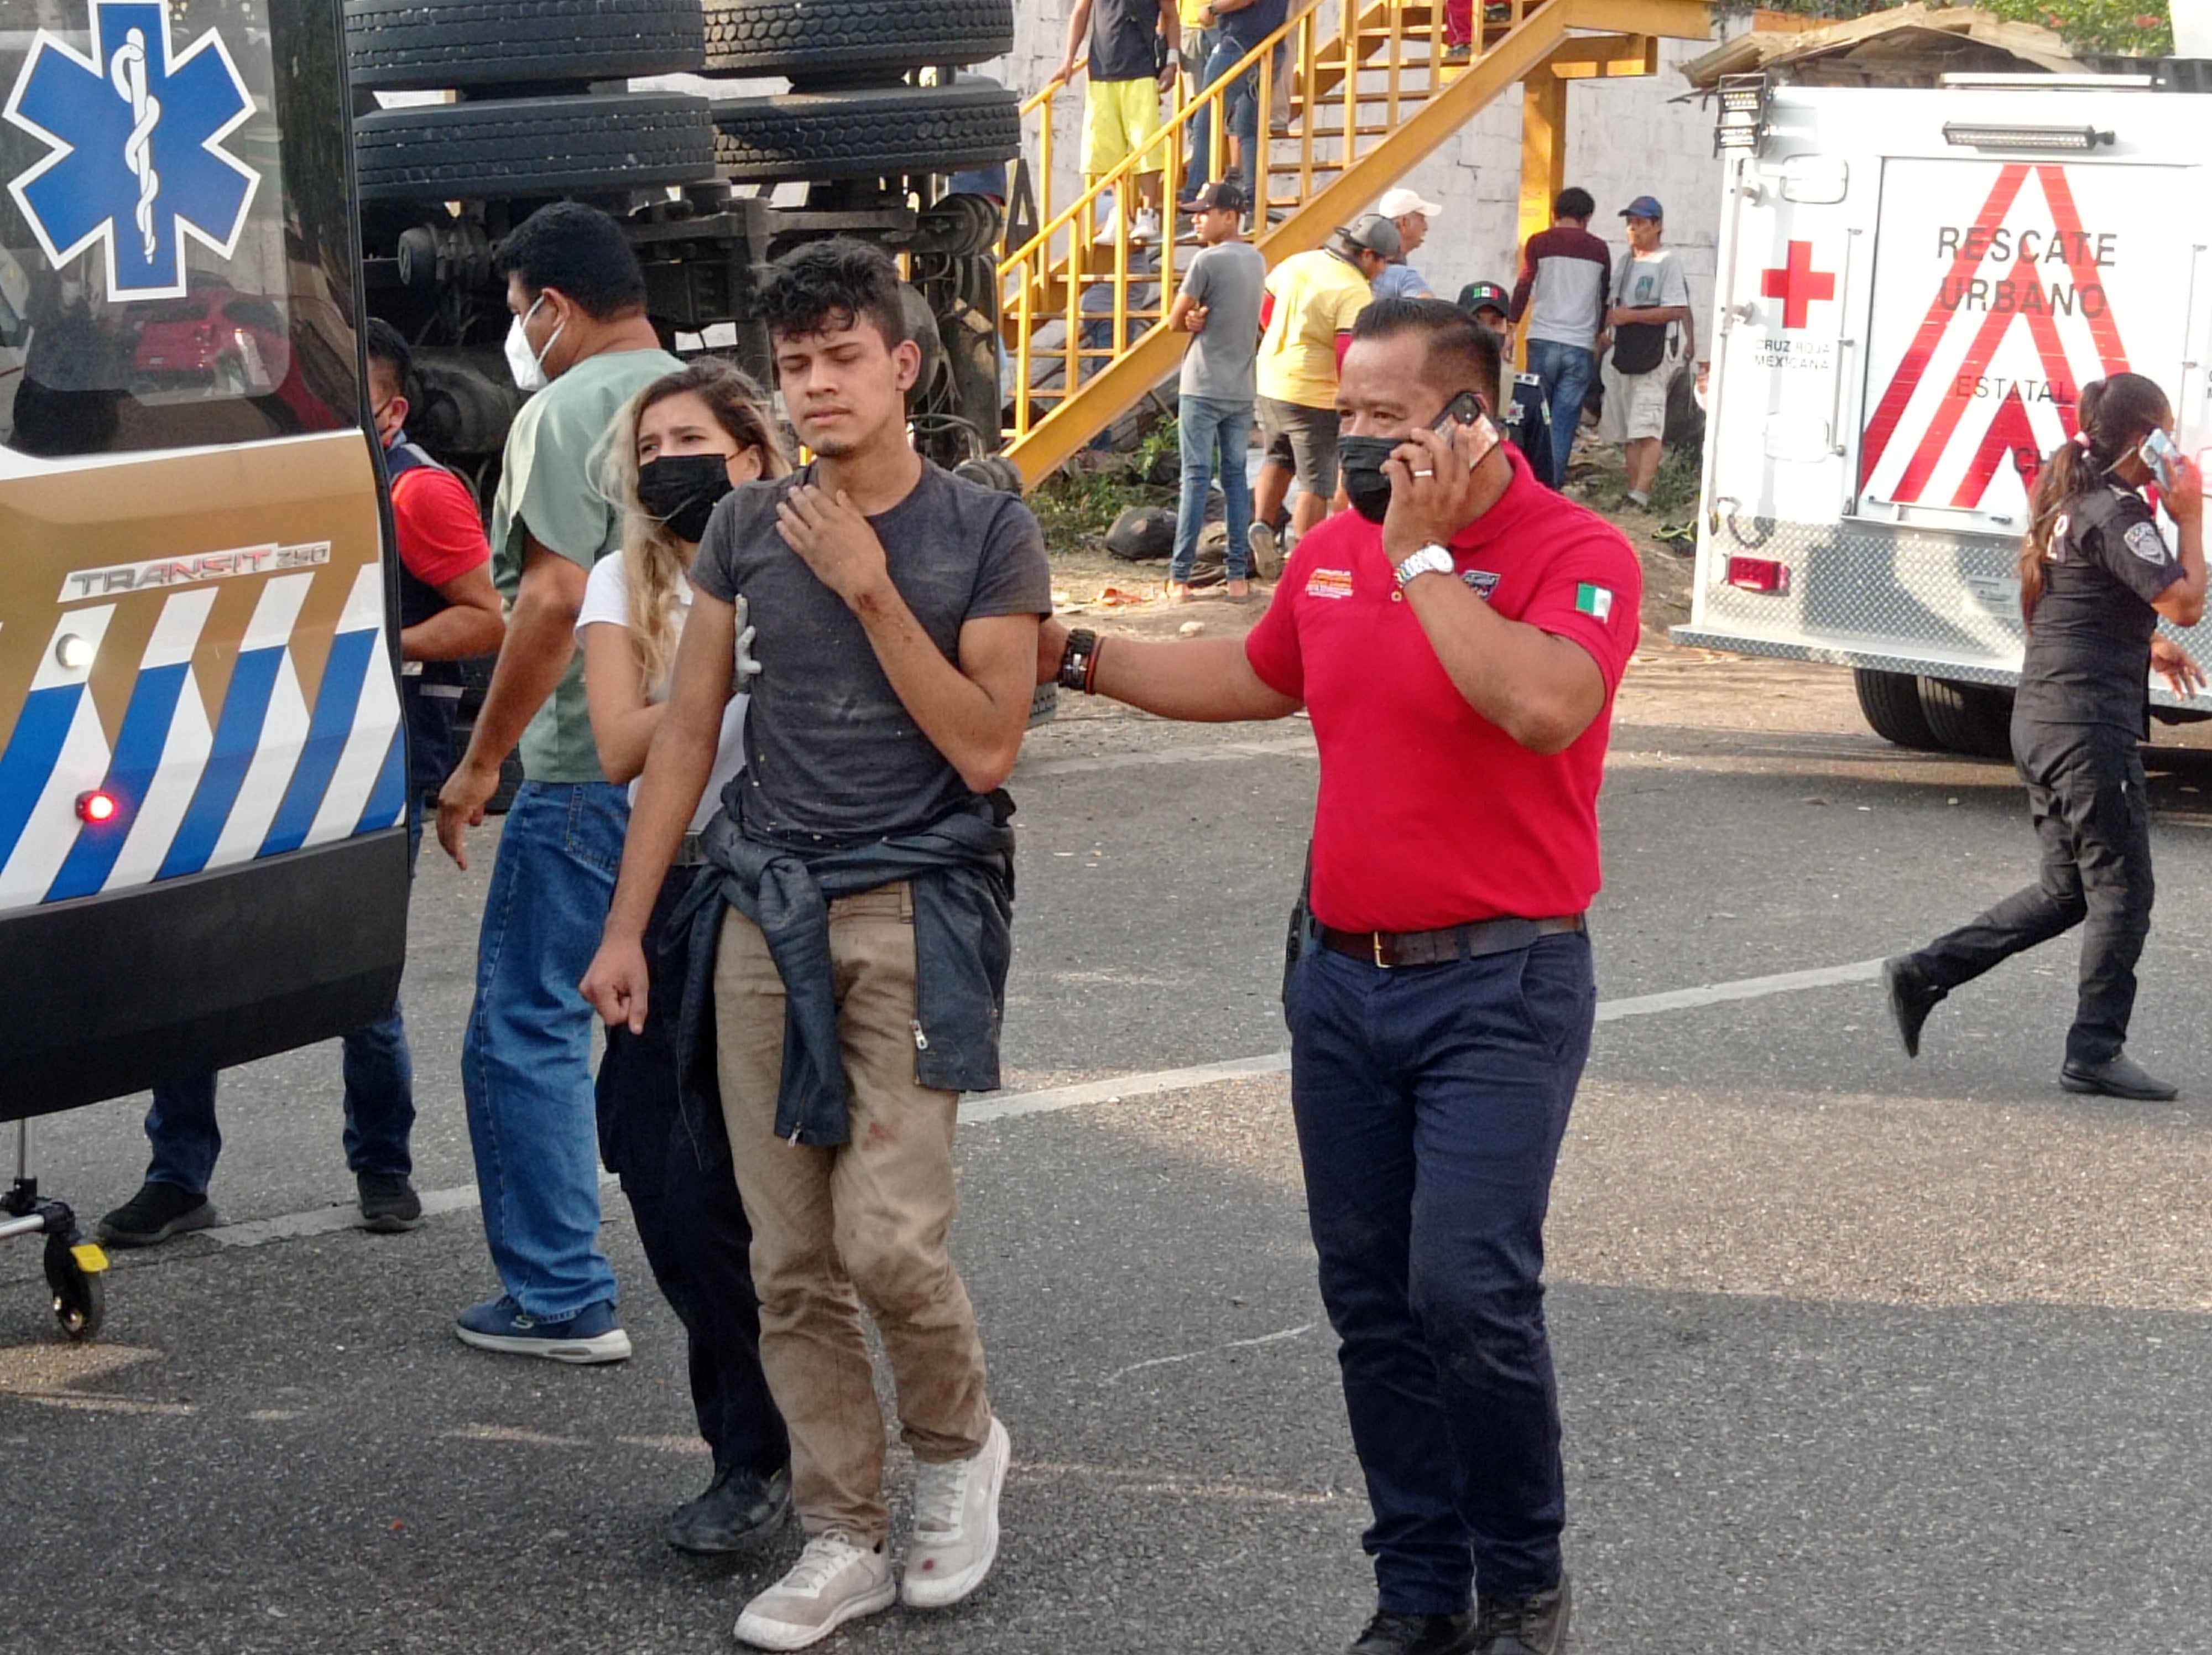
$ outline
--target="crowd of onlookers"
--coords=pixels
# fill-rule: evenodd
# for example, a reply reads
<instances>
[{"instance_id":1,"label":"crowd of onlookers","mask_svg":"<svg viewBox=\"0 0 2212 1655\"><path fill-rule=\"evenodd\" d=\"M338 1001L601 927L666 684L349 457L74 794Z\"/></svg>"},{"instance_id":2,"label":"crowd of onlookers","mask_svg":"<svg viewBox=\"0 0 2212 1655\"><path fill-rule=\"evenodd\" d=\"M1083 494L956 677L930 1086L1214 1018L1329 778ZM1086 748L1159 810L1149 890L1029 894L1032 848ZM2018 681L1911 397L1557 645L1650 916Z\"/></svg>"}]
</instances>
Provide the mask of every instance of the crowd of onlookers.
<instances>
[{"instance_id":1,"label":"crowd of onlookers","mask_svg":"<svg viewBox=\"0 0 2212 1655\"><path fill-rule=\"evenodd\" d=\"M1221 95L1219 134L1208 101L1192 116L1179 211L1198 245L1166 315L1170 329L1191 335L1179 384L1182 483L1169 593L1188 598L1212 488L1219 484L1227 537L1226 593L1244 599L1251 575L1273 578L1286 550L1341 499L1338 491L1337 367L1357 314L1371 301L1438 296L1414 259L1445 205L1401 186L1316 249L1284 259L1273 271L1247 239L1268 223L1261 107L1289 110L1286 64L1261 58ZM1647 193L1620 210L1627 246L1617 253L1589 228L1597 206L1587 190L1567 188L1554 201L1553 222L1523 246L1514 286L1476 279L1457 289L1458 305L1519 350L1522 368L1485 392L1489 407L1546 484L1563 484L1586 408L1595 414L1599 439L1623 450L1622 506L1650 508L1675 383L1695 358L1695 329L1684 267L1663 241L1664 209ZM1291 0L1076 0L1054 82L1087 72L1081 170L1094 186L1160 133L1165 98L1184 74L1198 93L1212 88L1283 27ZM1164 238L1165 157L1135 176L1127 240L1140 249ZM1449 46L1462 56L1468 48L1471 9L1448 8ZM1097 287L1085 343L1103 345L1111 292ZM1254 428L1263 450L1255 477L1246 477Z\"/></svg>"}]
</instances>

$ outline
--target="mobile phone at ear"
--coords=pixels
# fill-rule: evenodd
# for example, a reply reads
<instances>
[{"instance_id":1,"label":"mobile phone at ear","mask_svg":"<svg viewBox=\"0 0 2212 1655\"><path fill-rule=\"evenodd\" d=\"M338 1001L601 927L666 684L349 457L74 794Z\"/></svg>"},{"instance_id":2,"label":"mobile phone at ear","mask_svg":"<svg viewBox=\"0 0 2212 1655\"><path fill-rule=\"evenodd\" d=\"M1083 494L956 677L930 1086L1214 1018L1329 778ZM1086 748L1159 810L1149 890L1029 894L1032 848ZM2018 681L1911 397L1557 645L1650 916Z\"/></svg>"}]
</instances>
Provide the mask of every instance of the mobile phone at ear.
<instances>
[{"instance_id":1,"label":"mobile phone at ear","mask_svg":"<svg viewBox=\"0 0 2212 1655\"><path fill-rule=\"evenodd\" d=\"M1458 427L1479 427L1481 439L1479 451L1470 464L1470 469L1482 461L1500 441L1500 432L1485 399L1477 392L1465 390L1452 398L1430 429L1449 440Z\"/></svg>"},{"instance_id":2,"label":"mobile phone at ear","mask_svg":"<svg viewBox=\"0 0 2212 1655\"><path fill-rule=\"evenodd\" d=\"M1431 425L1431 431L1447 435L1455 425L1472 425L1489 417L1489 409L1479 392L1463 391L1452 398Z\"/></svg>"},{"instance_id":3,"label":"mobile phone at ear","mask_svg":"<svg viewBox=\"0 0 2212 1655\"><path fill-rule=\"evenodd\" d=\"M2173 481L2172 461L2179 457L2181 451L2172 437L2160 427L2153 427L2140 445L2139 454L2143 463L2152 470L2161 488L2171 488Z\"/></svg>"}]
</instances>

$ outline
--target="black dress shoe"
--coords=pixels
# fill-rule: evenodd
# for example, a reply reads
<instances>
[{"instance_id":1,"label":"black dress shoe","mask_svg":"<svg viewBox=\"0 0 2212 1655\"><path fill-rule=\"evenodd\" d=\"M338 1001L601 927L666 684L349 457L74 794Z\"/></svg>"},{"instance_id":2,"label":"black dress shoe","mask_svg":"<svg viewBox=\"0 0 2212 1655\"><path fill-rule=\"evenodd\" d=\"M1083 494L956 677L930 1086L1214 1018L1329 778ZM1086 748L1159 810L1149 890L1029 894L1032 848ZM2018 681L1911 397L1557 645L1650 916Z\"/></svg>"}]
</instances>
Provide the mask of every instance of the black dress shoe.
<instances>
[{"instance_id":1,"label":"black dress shoe","mask_svg":"<svg viewBox=\"0 0 2212 1655\"><path fill-rule=\"evenodd\" d=\"M1453 1615L1427 1615L1377 1612L1349 1649L1346 1655L1472 1655L1477 1647L1475 1618L1471 1611Z\"/></svg>"},{"instance_id":2,"label":"black dress shoe","mask_svg":"<svg viewBox=\"0 0 2212 1655\"><path fill-rule=\"evenodd\" d=\"M2102 1063L2081 1063L2069 1059L2062 1068L2061 1085L2068 1092L2105 1095L2130 1099L2166 1102L2178 1098L2179 1087L2155 1079L2123 1053Z\"/></svg>"},{"instance_id":3,"label":"black dress shoe","mask_svg":"<svg viewBox=\"0 0 2212 1655\"><path fill-rule=\"evenodd\" d=\"M1888 1006L1908 1058L1917 1058L1922 1027L1933 1007L1945 997L1945 991L1929 983L1906 954L1887 958L1881 965Z\"/></svg>"},{"instance_id":4,"label":"black dress shoe","mask_svg":"<svg viewBox=\"0 0 2212 1655\"><path fill-rule=\"evenodd\" d=\"M1477 1655L1563 1655L1567 1647L1571 1604L1571 1587L1564 1575L1557 1586L1523 1598L1483 1598L1478 1605Z\"/></svg>"},{"instance_id":5,"label":"black dress shoe","mask_svg":"<svg viewBox=\"0 0 2212 1655\"><path fill-rule=\"evenodd\" d=\"M734 1469L720 1474L703 1495L677 1508L663 1524L663 1538L673 1548L698 1554L718 1555L749 1550L779 1533L792 1509L789 1474L781 1469L766 1478L750 1470Z\"/></svg>"}]
</instances>

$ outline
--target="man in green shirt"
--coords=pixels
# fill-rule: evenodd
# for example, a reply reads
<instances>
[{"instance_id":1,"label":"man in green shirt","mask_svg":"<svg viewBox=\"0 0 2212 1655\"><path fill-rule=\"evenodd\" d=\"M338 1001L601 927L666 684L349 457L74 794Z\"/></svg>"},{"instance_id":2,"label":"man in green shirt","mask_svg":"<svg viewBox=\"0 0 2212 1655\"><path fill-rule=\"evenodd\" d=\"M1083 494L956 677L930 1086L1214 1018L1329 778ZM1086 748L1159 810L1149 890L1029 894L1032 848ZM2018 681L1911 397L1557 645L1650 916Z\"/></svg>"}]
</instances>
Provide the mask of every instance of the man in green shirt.
<instances>
[{"instance_id":1,"label":"man in green shirt","mask_svg":"<svg viewBox=\"0 0 2212 1655\"><path fill-rule=\"evenodd\" d=\"M575 988L591 961L611 899L629 814L625 790L604 778L590 727L573 630L592 566L619 548L620 515L595 486L596 451L624 403L646 384L682 365L662 349L646 313L643 274L618 225L589 207L562 202L539 210L499 247L513 319L506 349L516 383L533 394L510 429L490 526L495 581L509 603L508 629L466 752L439 796L439 842L465 869L466 828L482 823L506 755L520 744L526 778L505 820L483 910L474 1004L463 1044L464 1089L488 1243L505 1291L458 1317L458 1336L476 1347L580 1363L623 1360L632 1349L616 1313L616 1280L599 1245L598 1153L590 1057L592 1013Z\"/></svg>"}]
</instances>

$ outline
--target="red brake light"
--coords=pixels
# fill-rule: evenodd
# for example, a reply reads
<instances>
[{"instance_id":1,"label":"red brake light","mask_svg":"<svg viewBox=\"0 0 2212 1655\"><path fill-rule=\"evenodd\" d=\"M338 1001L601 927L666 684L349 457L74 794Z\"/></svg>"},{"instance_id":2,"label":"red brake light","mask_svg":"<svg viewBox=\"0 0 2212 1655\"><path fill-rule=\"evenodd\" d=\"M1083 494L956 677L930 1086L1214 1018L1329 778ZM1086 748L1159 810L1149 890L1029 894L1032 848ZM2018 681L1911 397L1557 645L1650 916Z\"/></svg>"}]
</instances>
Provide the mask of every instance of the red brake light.
<instances>
[{"instance_id":1,"label":"red brake light","mask_svg":"<svg viewBox=\"0 0 2212 1655\"><path fill-rule=\"evenodd\" d=\"M103 824L112 820L120 812L120 804L115 796L103 790L94 789L80 794L76 804L76 812L82 820L90 824Z\"/></svg>"},{"instance_id":2,"label":"red brake light","mask_svg":"<svg viewBox=\"0 0 2212 1655\"><path fill-rule=\"evenodd\" d=\"M1727 563L1726 579L1729 585L1749 591L1772 593L1786 593L1789 588L1789 569L1780 560L1731 556Z\"/></svg>"}]
</instances>

